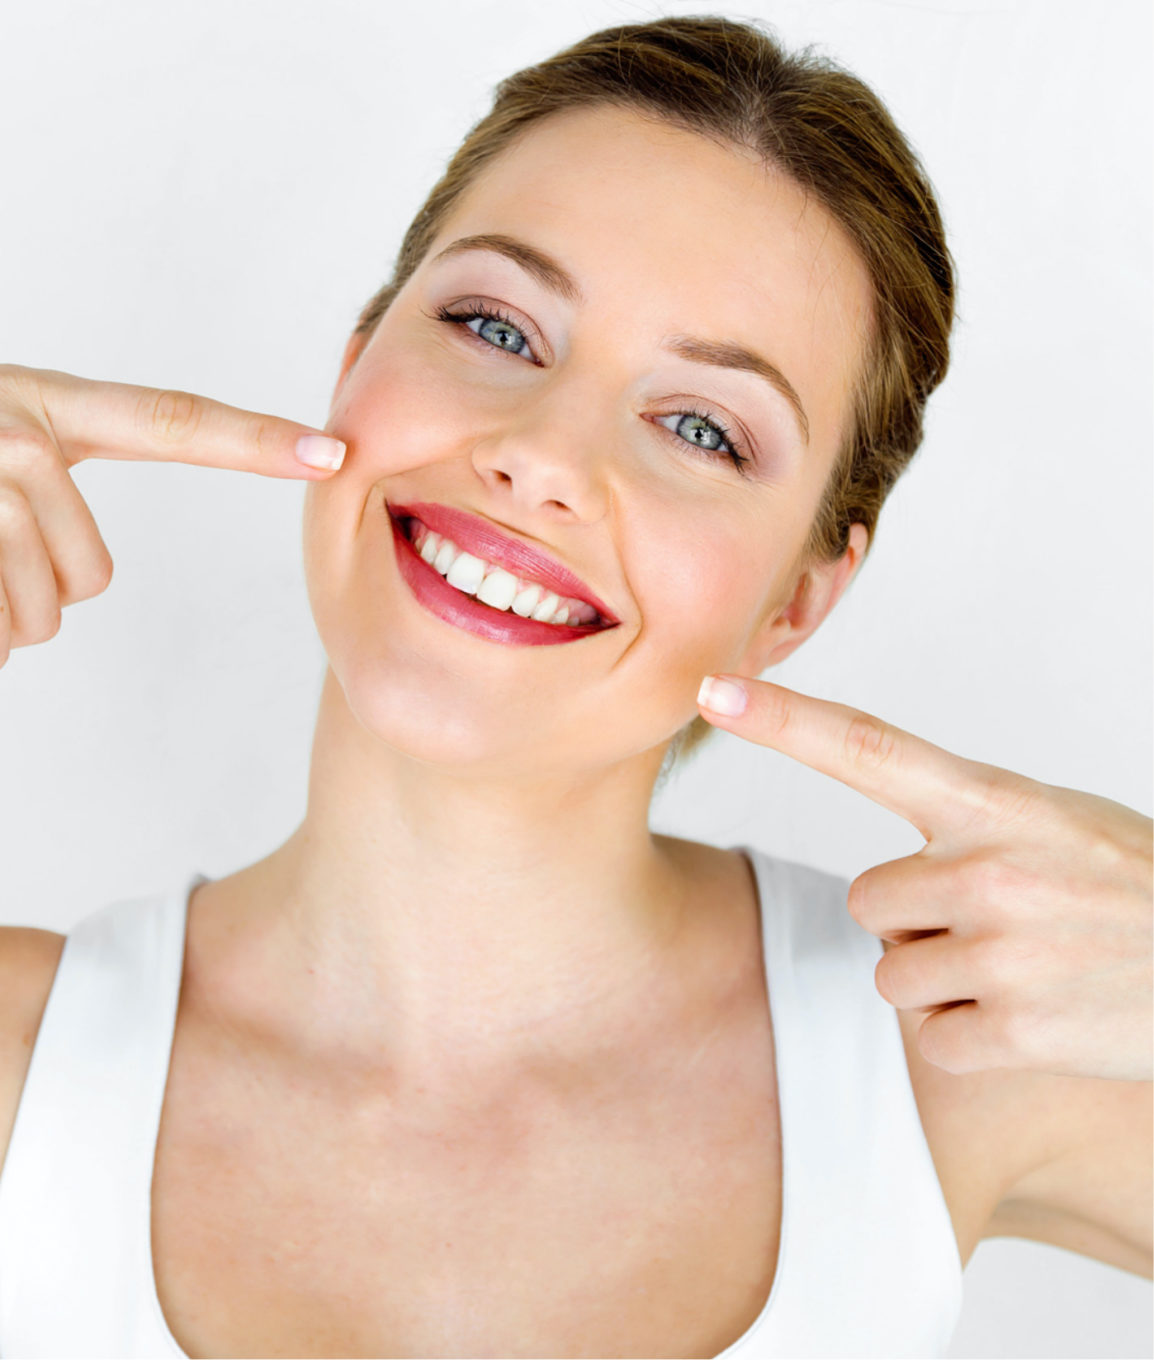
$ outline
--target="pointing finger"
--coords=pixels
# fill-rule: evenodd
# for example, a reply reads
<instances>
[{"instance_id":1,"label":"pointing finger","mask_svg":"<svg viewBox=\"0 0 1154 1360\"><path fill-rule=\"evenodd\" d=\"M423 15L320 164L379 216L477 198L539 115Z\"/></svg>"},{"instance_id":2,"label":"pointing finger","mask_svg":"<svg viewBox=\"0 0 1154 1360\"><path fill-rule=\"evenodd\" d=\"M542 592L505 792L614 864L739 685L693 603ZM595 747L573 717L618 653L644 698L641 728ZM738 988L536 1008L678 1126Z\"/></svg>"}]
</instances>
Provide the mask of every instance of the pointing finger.
<instances>
[{"instance_id":1,"label":"pointing finger","mask_svg":"<svg viewBox=\"0 0 1154 1360\"><path fill-rule=\"evenodd\" d=\"M272 415L251 412L191 393L84 379L51 370L28 370L6 365L0 372L5 387L53 437L68 467L87 458L169 461L252 472L271 477L307 478L339 468L345 445L310 427Z\"/></svg>"},{"instance_id":2,"label":"pointing finger","mask_svg":"<svg viewBox=\"0 0 1154 1360\"><path fill-rule=\"evenodd\" d=\"M807 696L769 682L728 675L707 677L697 698L704 718L750 741L779 751L854 788L913 824L927 838L973 816L974 806L985 801L991 768L958 756L860 710ZM737 698L728 691L731 684L746 695L743 711L733 712Z\"/></svg>"}]
</instances>

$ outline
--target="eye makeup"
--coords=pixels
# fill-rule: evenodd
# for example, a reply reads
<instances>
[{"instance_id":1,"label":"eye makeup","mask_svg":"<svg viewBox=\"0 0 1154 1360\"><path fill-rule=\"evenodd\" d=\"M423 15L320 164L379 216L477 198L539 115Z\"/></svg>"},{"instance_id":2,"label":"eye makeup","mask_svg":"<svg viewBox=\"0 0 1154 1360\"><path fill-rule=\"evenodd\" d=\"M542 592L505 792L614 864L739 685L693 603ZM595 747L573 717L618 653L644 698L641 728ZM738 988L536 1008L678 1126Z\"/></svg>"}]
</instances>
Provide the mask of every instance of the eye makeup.
<instances>
[{"instance_id":1,"label":"eye makeup","mask_svg":"<svg viewBox=\"0 0 1154 1360\"><path fill-rule=\"evenodd\" d=\"M483 346L501 353L526 358L538 367L543 366L530 350L524 332L530 328L509 315L501 306L478 301L456 306L440 305L430 315L438 321L462 327ZM743 476L745 467L753 461L748 453L742 452L746 441L731 433L718 417L706 411L694 407L668 413L679 422L675 428L660 424L663 417L655 417L651 423L667 432L683 446L696 450L709 461L727 460ZM521 338L514 343L505 341L511 334ZM706 443L698 439L699 433L705 437ZM483 323L474 329L474 320ZM692 433L682 433L683 426Z\"/></svg>"}]
</instances>

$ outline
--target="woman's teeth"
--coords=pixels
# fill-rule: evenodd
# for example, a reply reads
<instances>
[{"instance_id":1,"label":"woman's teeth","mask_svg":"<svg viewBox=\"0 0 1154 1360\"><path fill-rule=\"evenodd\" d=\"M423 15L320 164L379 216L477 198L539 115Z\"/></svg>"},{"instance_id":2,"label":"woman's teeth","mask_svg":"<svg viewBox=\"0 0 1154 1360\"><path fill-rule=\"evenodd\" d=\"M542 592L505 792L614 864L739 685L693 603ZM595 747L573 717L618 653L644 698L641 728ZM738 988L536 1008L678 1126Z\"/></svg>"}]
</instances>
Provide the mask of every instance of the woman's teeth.
<instances>
[{"instance_id":1,"label":"woman's teeth","mask_svg":"<svg viewBox=\"0 0 1154 1360\"><path fill-rule=\"evenodd\" d=\"M596 622L599 618L597 611L586 602L559 596L538 584L521 580L502 568L488 563L462 550L450 540L430 530L418 520L411 520L411 541L421 557L444 577L450 585L498 610L514 612L523 617L554 624L580 625Z\"/></svg>"}]
</instances>

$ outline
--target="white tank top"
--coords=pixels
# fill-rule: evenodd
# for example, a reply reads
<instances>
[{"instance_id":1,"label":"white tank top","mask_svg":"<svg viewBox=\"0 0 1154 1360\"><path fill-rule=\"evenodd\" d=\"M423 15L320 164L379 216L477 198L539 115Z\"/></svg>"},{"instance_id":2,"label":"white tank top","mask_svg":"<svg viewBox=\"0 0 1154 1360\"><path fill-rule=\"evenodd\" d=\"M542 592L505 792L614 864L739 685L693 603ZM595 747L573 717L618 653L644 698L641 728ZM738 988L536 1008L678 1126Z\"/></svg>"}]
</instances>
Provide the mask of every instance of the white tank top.
<instances>
[{"instance_id":1,"label":"white tank top","mask_svg":"<svg viewBox=\"0 0 1154 1360\"><path fill-rule=\"evenodd\" d=\"M961 1312L962 1267L947 1207L918 1115L896 1013L873 986L882 943L848 916L845 880L741 846L755 868L778 1074L783 1196L779 1261L770 1295L753 1326L721 1354L728 1360L794 1357L935 1357L944 1355ZM188 897L206 875L183 873L168 892L108 904L70 930L38 1033L0 1184L0 1355L7 1360L71 1357L164 1360L186 1356L169 1330L158 1299L151 1255L151 1178L182 972Z\"/></svg>"}]
</instances>

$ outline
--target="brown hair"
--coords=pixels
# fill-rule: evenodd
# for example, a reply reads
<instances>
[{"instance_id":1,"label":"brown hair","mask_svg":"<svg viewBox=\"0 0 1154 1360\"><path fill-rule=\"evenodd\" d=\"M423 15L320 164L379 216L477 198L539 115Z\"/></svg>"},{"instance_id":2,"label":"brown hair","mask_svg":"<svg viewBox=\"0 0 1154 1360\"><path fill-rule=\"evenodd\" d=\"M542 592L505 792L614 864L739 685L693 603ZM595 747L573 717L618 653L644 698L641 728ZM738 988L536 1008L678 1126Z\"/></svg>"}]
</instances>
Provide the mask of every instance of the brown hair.
<instances>
[{"instance_id":1,"label":"brown hair","mask_svg":"<svg viewBox=\"0 0 1154 1360\"><path fill-rule=\"evenodd\" d=\"M753 151L791 176L843 226L864 260L874 291L874 317L848 431L812 525L806 553L814 559L835 559L846 550L850 524L861 522L872 538L882 503L922 441L925 400L946 374L954 309L953 267L932 187L916 155L878 97L860 79L808 48L790 55L762 25L714 16L685 16L606 28L498 83L492 109L471 129L405 234L391 281L379 290L362 310L355 333L367 336L420 264L449 212L487 164L528 127L553 113L603 103L649 114L710 139ZM662 773L715 730L698 716L674 738Z\"/></svg>"}]
</instances>

